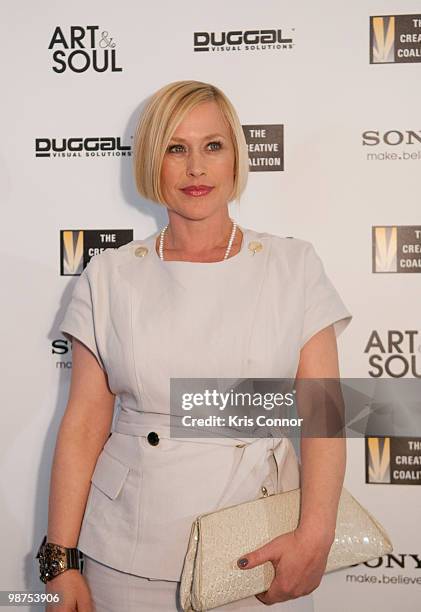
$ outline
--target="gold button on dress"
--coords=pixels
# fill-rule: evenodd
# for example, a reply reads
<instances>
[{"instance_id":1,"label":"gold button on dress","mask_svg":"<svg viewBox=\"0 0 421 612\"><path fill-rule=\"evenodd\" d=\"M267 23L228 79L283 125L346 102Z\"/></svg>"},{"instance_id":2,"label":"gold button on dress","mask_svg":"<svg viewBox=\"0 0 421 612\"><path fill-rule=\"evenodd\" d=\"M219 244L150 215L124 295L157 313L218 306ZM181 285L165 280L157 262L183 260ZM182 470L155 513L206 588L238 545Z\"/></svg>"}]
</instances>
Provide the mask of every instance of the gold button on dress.
<instances>
[{"instance_id":1,"label":"gold button on dress","mask_svg":"<svg viewBox=\"0 0 421 612\"><path fill-rule=\"evenodd\" d=\"M144 246L138 246L135 251L135 255L138 257L144 257L148 252L148 248Z\"/></svg>"}]
</instances>

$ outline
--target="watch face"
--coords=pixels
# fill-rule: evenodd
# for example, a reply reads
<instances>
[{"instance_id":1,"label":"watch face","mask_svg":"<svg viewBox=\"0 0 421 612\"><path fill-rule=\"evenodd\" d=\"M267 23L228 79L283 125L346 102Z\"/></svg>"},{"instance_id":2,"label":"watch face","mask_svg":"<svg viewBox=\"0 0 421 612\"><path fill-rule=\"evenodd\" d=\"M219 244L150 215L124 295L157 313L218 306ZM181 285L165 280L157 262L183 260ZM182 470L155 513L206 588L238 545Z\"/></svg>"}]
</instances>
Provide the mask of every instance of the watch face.
<instances>
[{"instance_id":1,"label":"watch face","mask_svg":"<svg viewBox=\"0 0 421 612\"><path fill-rule=\"evenodd\" d=\"M54 572L59 571L59 570L64 568L64 565L62 561L57 560L53 560L50 564L50 569Z\"/></svg>"}]
</instances>

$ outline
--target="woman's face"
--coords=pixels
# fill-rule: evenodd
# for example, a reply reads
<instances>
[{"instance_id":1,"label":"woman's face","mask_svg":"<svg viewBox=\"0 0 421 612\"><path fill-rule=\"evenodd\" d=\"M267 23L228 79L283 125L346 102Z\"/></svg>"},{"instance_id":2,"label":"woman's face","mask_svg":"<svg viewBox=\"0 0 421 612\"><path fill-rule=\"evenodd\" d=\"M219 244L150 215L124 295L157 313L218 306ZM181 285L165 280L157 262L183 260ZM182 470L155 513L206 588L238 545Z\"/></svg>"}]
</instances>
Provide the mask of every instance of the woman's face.
<instances>
[{"instance_id":1,"label":"woman's face","mask_svg":"<svg viewBox=\"0 0 421 612\"><path fill-rule=\"evenodd\" d=\"M173 210L185 217L195 219L201 219L212 215L219 209L226 207L233 189L235 156L229 126L215 101L201 103L192 109L185 117L173 134L164 156L161 175L161 189L168 209Z\"/></svg>"}]
</instances>

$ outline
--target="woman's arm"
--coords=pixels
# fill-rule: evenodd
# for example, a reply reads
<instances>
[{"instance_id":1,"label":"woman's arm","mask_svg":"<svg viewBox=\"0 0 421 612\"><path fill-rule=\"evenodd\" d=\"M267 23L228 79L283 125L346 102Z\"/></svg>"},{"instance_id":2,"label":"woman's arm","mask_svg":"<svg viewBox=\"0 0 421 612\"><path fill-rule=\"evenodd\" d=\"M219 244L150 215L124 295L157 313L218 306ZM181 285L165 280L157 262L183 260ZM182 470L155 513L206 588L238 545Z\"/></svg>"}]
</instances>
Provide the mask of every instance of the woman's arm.
<instances>
[{"instance_id":1,"label":"woman's arm","mask_svg":"<svg viewBox=\"0 0 421 612\"><path fill-rule=\"evenodd\" d=\"M327 558L334 538L337 509L345 471L346 444L343 438L319 438L301 437L301 490L302 500L299 526L293 531L277 537L261 547L244 555L248 562L243 565L238 559L238 566L243 569L251 569L270 560L275 568L275 577L267 591L255 596L262 602L269 605L273 603L287 601L310 593L318 587L326 567ZM301 350L299 365L296 378L339 378L339 372L336 339L333 327L328 326L311 337ZM305 419L311 415L311 401L302 412L299 404L298 409L301 416Z\"/></svg>"},{"instance_id":2,"label":"woman's arm","mask_svg":"<svg viewBox=\"0 0 421 612\"><path fill-rule=\"evenodd\" d=\"M337 438L311 437L301 436L301 509L299 531L308 534L313 538L318 538L322 541L333 542L335 531L337 510L345 472L346 462L346 438ZM332 378L339 381L339 368L336 338L333 326L330 325L313 336L304 346L301 351L299 364L296 379Z\"/></svg>"},{"instance_id":3,"label":"woman's arm","mask_svg":"<svg viewBox=\"0 0 421 612\"><path fill-rule=\"evenodd\" d=\"M57 438L51 474L47 540L65 547L76 547L89 491L90 481L98 456L108 437L112 421L115 396L109 389L106 375L89 349L75 338L72 340L72 376L67 407L61 423Z\"/></svg>"}]
</instances>

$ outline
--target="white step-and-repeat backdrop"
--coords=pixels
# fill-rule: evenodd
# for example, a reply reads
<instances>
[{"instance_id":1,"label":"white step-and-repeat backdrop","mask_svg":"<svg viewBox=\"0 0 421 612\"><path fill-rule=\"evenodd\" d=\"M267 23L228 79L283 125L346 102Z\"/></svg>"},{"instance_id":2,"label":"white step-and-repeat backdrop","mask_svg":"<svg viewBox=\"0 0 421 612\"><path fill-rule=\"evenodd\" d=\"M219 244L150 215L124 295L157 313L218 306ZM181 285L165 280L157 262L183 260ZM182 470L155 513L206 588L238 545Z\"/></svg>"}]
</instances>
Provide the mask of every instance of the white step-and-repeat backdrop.
<instances>
[{"instance_id":1,"label":"white step-and-repeat backdrop","mask_svg":"<svg viewBox=\"0 0 421 612\"><path fill-rule=\"evenodd\" d=\"M166 223L166 209L140 199L133 186L131 149L138 112L147 97L165 83L180 79L199 79L221 86L237 108L249 146L251 171L247 191L240 204L231 204L231 215L246 227L311 240L324 262L326 269L355 318L339 341L342 377L391 378L421 377L421 209L420 202L421 134L421 5L413 0L342 3L326 0L291 3L212 0L208 5L194 0L114 3L109 0L64 3L3 1L2 60L1 200L3 208L3 283L2 350L1 506L2 544L1 589L42 590L34 554L46 529L50 468L58 427L65 408L71 372L71 346L57 329L76 279L92 255L102 249L145 237ZM315 596L317 612L414 611L420 609L421 566L420 495L421 473L421 432L415 430L413 438L350 439L346 485L384 523L394 542L394 554L325 577Z\"/></svg>"}]
</instances>

